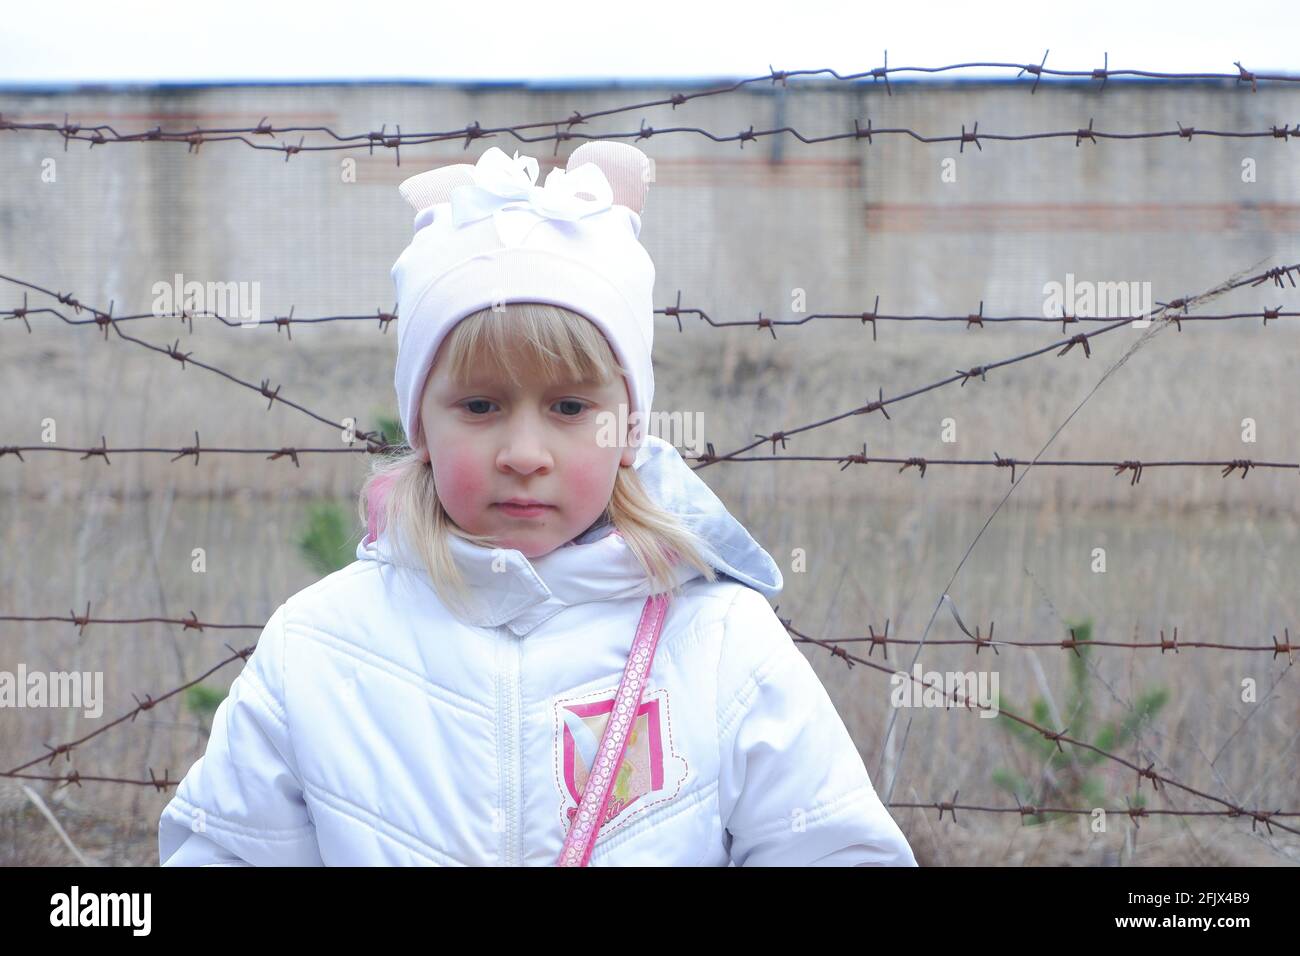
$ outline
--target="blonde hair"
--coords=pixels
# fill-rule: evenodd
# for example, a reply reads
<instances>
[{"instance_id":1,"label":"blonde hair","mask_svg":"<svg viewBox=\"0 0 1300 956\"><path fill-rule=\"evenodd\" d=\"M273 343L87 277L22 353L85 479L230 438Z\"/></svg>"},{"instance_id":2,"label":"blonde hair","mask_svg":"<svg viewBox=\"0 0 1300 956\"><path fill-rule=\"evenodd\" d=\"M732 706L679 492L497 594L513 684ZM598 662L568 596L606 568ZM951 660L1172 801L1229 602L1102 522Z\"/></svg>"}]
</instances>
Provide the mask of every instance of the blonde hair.
<instances>
[{"instance_id":1,"label":"blonde hair","mask_svg":"<svg viewBox=\"0 0 1300 956\"><path fill-rule=\"evenodd\" d=\"M612 381L626 374L600 330L583 316L562 307L538 303L510 303L498 310L487 308L471 314L456 324L439 350L452 381L464 381L472 370L491 370L507 380L518 380L510 358L515 348L529 364L541 366L549 382L557 385L562 379ZM425 428L419 427L417 435L407 436L408 446L394 455L375 456L359 494L359 515L375 535L385 528L395 528L401 539L414 545L442 602L463 616L468 611L469 590L450 551L449 535L489 548L496 546L496 536L472 534L457 526L446 512L437 495L431 463L423 458ZM592 526L610 520L646 573L652 594L677 593L675 566L682 561L698 569L709 582L717 578L702 554L703 542L674 515L658 506L646 491L634 469L620 464L607 508Z\"/></svg>"}]
</instances>

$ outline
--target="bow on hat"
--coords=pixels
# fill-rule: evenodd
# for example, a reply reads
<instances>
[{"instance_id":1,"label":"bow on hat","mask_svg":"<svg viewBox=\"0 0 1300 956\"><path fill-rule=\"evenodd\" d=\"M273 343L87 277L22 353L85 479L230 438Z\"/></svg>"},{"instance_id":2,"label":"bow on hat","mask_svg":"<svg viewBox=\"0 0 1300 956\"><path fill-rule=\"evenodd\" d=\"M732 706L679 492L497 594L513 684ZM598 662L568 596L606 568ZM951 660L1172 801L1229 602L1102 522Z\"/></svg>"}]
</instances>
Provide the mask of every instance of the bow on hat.
<instances>
[{"instance_id":1,"label":"bow on hat","mask_svg":"<svg viewBox=\"0 0 1300 956\"><path fill-rule=\"evenodd\" d=\"M608 210L613 203L613 191L601 168L593 163L585 163L570 172L557 167L548 174L544 186L536 186L539 169L536 158L515 153L513 160L496 146L484 151L471 173L474 184L457 187L450 195L453 221L457 227L492 216L499 236L506 246L517 246L523 242L531 228L544 220L574 221Z\"/></svg>"}]
</instances>

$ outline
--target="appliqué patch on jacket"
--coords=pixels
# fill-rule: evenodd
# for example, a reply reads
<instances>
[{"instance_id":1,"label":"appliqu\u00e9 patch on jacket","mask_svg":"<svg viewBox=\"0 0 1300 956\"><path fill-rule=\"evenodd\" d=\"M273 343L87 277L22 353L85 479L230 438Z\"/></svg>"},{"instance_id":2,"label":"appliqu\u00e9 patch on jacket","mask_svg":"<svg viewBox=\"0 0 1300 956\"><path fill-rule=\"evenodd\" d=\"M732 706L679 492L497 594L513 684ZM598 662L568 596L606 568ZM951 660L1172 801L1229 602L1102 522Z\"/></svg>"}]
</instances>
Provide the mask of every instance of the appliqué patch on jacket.
<instances>
[{"instance_id":1,"label":"appliqu\u00e9 patch on jacket","mask_svg":"<svg viewBox=\"0 0 1300 956\"><path fill-rule=\"evenodd\" d=\"M654 806L672 799L679 791L687 775L687 764L684 758L673 750L667 689L662 688L645 693L629 734L625 756L613 785L600 831L604 834L621 828ZM575 814L589 773L590 765L612 710L617 688L610 688L580 697L556 701L554 715L554 743L556 776L561 794L560 819L566 832Z\"/></svg>"}]
</instances>

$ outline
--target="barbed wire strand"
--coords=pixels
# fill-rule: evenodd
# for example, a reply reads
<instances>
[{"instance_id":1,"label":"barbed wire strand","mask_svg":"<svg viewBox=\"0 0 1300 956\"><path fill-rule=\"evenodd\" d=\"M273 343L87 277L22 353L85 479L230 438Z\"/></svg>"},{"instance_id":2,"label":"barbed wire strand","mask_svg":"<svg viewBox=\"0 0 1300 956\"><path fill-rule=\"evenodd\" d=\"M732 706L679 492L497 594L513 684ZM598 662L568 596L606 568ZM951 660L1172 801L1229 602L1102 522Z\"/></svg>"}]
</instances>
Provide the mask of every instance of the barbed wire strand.
<instances>
[{"instance_id":1,"label":"barbed wire strand","mask_svg":"<svg viewBox=\"0 0 1300 956\"><path fill-rule=\"evenodd\" d=\"M1028 74L1034 77L1029 93L1035 94L1044 76L1070 80L1100 81L1099 93L1113 76L1133 79L1145 84L1162 81L1231 81L1236 89L1248 83L1252 93L1257 92L1259 81L1289 83L1300 81L1300 75L1250 72L1237 60L1237 73L1178 73L1137 69L1110 69L1107 51L1102 67L1083 70L1061 70L1046 67L1047 49L1038 64L997 61L968 61L932 67L889 67L886 48L883 66L845 75L828 68L782 71L769 67L769 74L747 78L724 86L583 113L575 110L565 118L486 128L476 121L452 130L402 134L400 125L389 135L386 122L379 131L342 135L327 126L273 126L264 115L256 126L165 131L160 127L136 133L120 133L109 124L87 125L70 123L66 111L63 123L22 123L0 116L0 132L41 131L55 133L63 138L65 152L70 141L85 141L93 146L129 142L173 142L186 144L188 153L197 155L204 142L238 141L252 148L284 152L286 162L298 152L366 148L371 156L376 146L393 150L399 168L401 145L464 140L463 150L476 140L507 133L526 143L554 139L557 153L560 142L574 139L649 138L657 132L697 132L717 141L739 140L740 145L766 135L788 131L807 144L828 139L807 137L790 128L762 132L748 131L724 138L693 127L658 130L644 126L635 134L576 134L573 129L594 119L663 106L675 108L695 99L733 93L749 85L770 81L773 88L779 81L784 94L789 79L818 76L844 83L858 83L870 78L873 86L883 80L886 95L893 96L890 74L915 73L930 75L966 69L1017 70L1017 78ZM1094 143L1103 138L1148 138L1159 135L1176 135L1190 141L1197 132L1206 135L1268 135L1283 139L1300 133L1300 123L1293 133L1285 126L1260 134L1224 133L1179 126L1175 131L1147 134L1108 134L1094 130L1091 118L1088 128L1054 134L1034 134L1018 137L985 133L984 139L1025 139L1056 135L1075 137L1076 146L1085 138ZM873 135L906 134L924 142L955 141L979 145L978 121L969 135L963 125L960 137L925 137L909 129L874 129L869 119L866 132L855 119L853 137L871 142ZM251 140L248 136L264 136L274 139L277 133L283 136L301 134L298 144L269 145ZM307 133L323 134L335 142L329 146L305 146ZM522 131L554 127L552 136L524 137Z\"/></svg>"},{"instance_id":2,"label":"barbed wire strand","mask_svg":"<svg viewBox=\"0 0 1300 956\"><path fill-rule=\"evenodd\" d=\"M1137 772L1139 787L1143 779L1150 779L1154 789L1159 790L1162 785L1168 785L1205 800L1220 804L1235 815L1250 816L1257 822L1264 822L1267 828L1273 812L1250 811L1221 798L1179 782L1170 775L1158 773L1150 766L1144 768L1127 759L1088 742L1070 737L1065 730L1053 731L1003 708L998 708L995 715L1012 720L1040 734L1057 745L1060 752L1065 752L1061 745L1062 741L1097 754ZM834 656L844 661L850 667L859 664L878 671L909 680L941 695L948 710L947 702L951 696L953 706L994 712L994 708L962 697L955 692L949 694L941 685L928 682L912 673L901 671L850 653L841 647L800 632L787 620L781 619L786 629L806 642L823 646ZM1277 823L1272 824L1300 836L1300 830Z\"/></svg>"},{"instance_id":3,"label":"barbed wire strand","mask_svg":"<svg viewBox=\"0 0 1300 956\"><path fill-rule=\"evenodd\" d=\"M1071 315L1067 313L1060 316L1022 315L993 316L984 314L984 300L980 301L978 312L947 315L879 313L879 295L872 311L812 313L797 319L777 319L764 316L761 309L756 319L716 320L703 309L681 305L681 293L679 289L676 305L655 309L653 314L677 319L678 333L685 332L680 316L692 313L711 328L752 328L769 331L775 341L775 327L799 327L818 320L853 321L872 324L873 342L878 340L876 321L956 323L963 323L967 329L983 329L986 322L994 326L1020 322L1061 324L1063 334L1069 324L1114 322L1119 315ZM291 342L293 325L315 325L333 322L355 322L378 323L381 332L386 332L388 324L399 320L396 303L390 312L376 308L374 314L366 313L294 318L295 307L291 306L288 315L256 320L230 319L213 310L184 309L179 311L137 313L112 317L114 323L160 318L178 318L187 324L192 335L194 317L214 318L228 328L285 330ZM1300 312L1286 311L1280 305L1275 309L1263 308L1246 312L1176 316L1180 330L1182 322L1200 322L1260 319L1265 327L1272 320L1300 317ZM22 319L31 334L30 315L49 314L72 326L104 326L108 320L100 318L73 319L50 307L30 308L24 292L24 306L0 311L0 320ZM1124 316L1134 322L1146 321L1145 313ZM23 281L4 276L0 277L12 282Z\"/></svg>"},{"instance_id":4,"label":"barbed wire strand","mask_svg":"<svg viewBox=\"0 0 1300 956\"><path fill-rule=\"evenodd\" d=\"M983 648L990 648L996 656L999 647L1029 647L1059 649L1079 654L1079 649L1098 647L1125 650L1158 650L1162 653L1193 649L1206 649L1269 653L1274 657L1285 654L1291 662L1293 653L1300 652L1300 645L1291 644L1289 626L1285 626L1282 641L1273 633L1271 644L1239 644L1179 639L1177 626L1173 626L1172 637L1166 638L1164 628L1160 629L1160 639L1148 641L1112 641L1076 638L1073 629L1068 629L1071 637L1054 640L994 639L995 621L989 621L988 636L981 635L982 625L977 625L973 634L955 613L958 626L968 637L925 641L929 646L960 646L974 649L977 656ZM253 624L219 623L199 619L195 611L191 609L188 617L180 618L152 616L121 618L98 617L91 615L91 603L87 602L83 615L71 610L67 615L42 614L38 615L0 614L0 622L19 623L51 623L68 624L76 628L79 636L84 636L86 627L91 624L128 625L151 623L178 625L187 631L228 630L261 630L265 625ZM882 632L877 635L874 624L868 624L869 635L821 639L822 644L841 645L866 643L871 645L867 652L870 658L877 646L882 647L882 656L887 662L889 645L905 646L922 643L919 639L888 637L891 618L886 620ZM797 637L795 643L806 643L805 638Z\"/></svg>"},{"instance_id":5,"label":"barbed wire strand","mask_svg":"<svg viewBox=\"0 0 1300 956\"><path fill-rule=\"evenodd\" d=\"M1058 357L1065 355L1076 345L1080 345L1086 358L1091 358L1090 340L1112 331L1130 326L1132 319L1124 318L1091 332L1081 333L1016 356L964 370L957 370L956 374L910 391L886 399L881 388L878 400L814 422L764 435L756 435L757 440L722 455L716 454L711 443L706 444L706 453L695 458L695 471L747 452L764 443L772 443L774 453L778 441L784 449L787 438L857 415L880 411L888 418L887 406L957 382L963 386L974 378L985 382L987 372L1043 355L1059 347ZM1149 312L1152 323L1144 332L1144 337L1167 325L1176 324L1175 316L1164 313L1181 311L1186 312L1190 305L1204 297L1200 296L1178 297ZM1226 288L1215 292L1228 291L1248 285L1258 285L1271 279L1281 288L1285 277L1295 285L1291 272L1300 272L1300 263L1283 267L1274 267L1262 273L1235 280Z\"/></svg>"},{"instance_id":6,"label":"barbed wire strand","mask_svg":"<svg viewBox=\"0 0 1300 956\"><path fill-rule=\"evenodd\" d=\"M1282 641L1273 633L1271 644L1237 644L1179 639L1177 626L1173 627L1171 637L1166 638L1164 628L1160 629L1160 640L1124 642L1075 638L1074 628L1069 628L1070 637L1056 640L1033 640L993 639L995 621L990 621L988 636L981 635L982 624L972 634L958 618L959 627L970 639L908 639L887 637L891 619L887 619L882 633L877 635L874 624L868 624L869 634L865 636L820 639L820 643L838 646L859 643L869 644L868 657L872 655L876 647L881 647L883 659L888 660L888 645L962 646L974 649L977 656L983 648L990 648L996 656L999 647L1049 648L1070 651L1081 658L1080 649L1099 647L1127 650L1159 650L1161 654L1190 649L1211 649L1232 651L1269 653L1274 658L1285 654L1289 665L1294 661L1293 654L1300 651L1300 646L1291 642L1288 626L1284 627ZM802 638L796 638L796 643L807 642Z\"/></svg>"},{"instance_id":7,"label":"barbed wire strand","mask_svg":"<svg viewBox=\"0 0 1300 956\"><path fill-rule=\"evenodd\" d=\"M0 130L45 129L64 135L65 151L69 141L87 141L91 143L152 141L186 143L194 153L203 142L239 141L253 149L283 152L286 161L295 154L371 148L376 144L392 148L442 142L466 137L465 149L471 141L507 134L523 144L554 143L552 158L557 158L560 143L576 140L585 142L628 140L638 143L659 136L693 134L718 144L735 142L743 151L744 145L783 134L806 146L848 140L874 142L876 137L901 137L925 145L958 145L959 155L969 143L982 153L984 142L1019 143L1056 139L1073 140L1076 148L1086 141L1098 146L1102 142L1129 142L1176 138L1191 143L1196 136L1220 139L1289 141L1300 136L1300 122L1295 127L1272 125L1257 129L1222 130L1177 124L1171 129L1117 132L1096 129L1094 116L1089 118L1087 127L1020 133L979 133L979 120L974 120L969 131L963 122L958 133L932 135L907 127L876 127L868 116L865 127L855 118L852 130L818 136L806 134L789 125L756 131L753 126L733 134L719 133L701 127L679 126L654 128L643 120L637 130L582 133L564 131L529 137L510 127L483 128L477 124L446 136L388 136L382 142L305 145L305 138L298 144L267 145L252 142L241 135L212 135L197 131L177 137L146 135L109 140L98 134L91 136L70 135L49 124L19 124L0 120Z\"/></svg>"},{"instance_id":8,"label":"barbed wire strand","mask_svg":"<svg viewBox=\"0 0 1300 956\"><path fill-rule=\"evenodd\" d=\"M945 602L949 603L955 618L958 614L950 596L953 585L981 537L1007 501L1032 470L1033 461L1025 469L1019 480L1011 484L1006 493L992 511L964 553L943 591L932 612L908 667L914 666L939 611ZM1105 382L1134 354L1167 327L1168 322L1151 325L1118 359L1111 364L1089 391L1051 434L1035 456L1036 461ZM1185 312L1195 304L1212 300L1258 277L1244 278L1239 273L1196 296L1181 300L1180 305ZM912 720L910 713L907 725L886 791L887 799L891 799L906 748ZM895 727L898 714L895 710L890 716L881 750L881 760Z\"/></svg>"},{"instance_id":9,"label":"barbed wire strand","mask_svg":"<svg viewBox=\"0 0 1300 956\"><path fill-rule=\"evenodd\" d=\"M0 274L0 280L8 281L54 297L60 302L79 312L84 309L92 313L103 330L106 342L109 326L122 339L138 346L169 357L180 363L183 371L187 363L213 373L229 381L251 390L268 399L268 411L277 401L339 431L353 436L353 440L361 440L375 451L381 451L385 446L383 432L358 429L330 419L280 395L280 384L271 389L269 379L263 379L260 386L244 380L218 367L193 358L193 352L180 352L178 339L172 346L164 348L134 337L119 328L111 313L113 306L106 312L79 301L69 293L59 293L20 279Z\"/></svg>"},{"instance_id":10,"label":"barbed wire strand","mask_svg":"<svg viewBox=\"0 0 1300 956\"><path fill-rule=\"evenodd\" d=\"M70 753L74 748L127 721L134 722L135 717L202 681L212 674L238 659L246 660L254 651L255 645L238 650L226 645L234 653L227 658L210 668L198 677L154 698L147 693L143 702L133 694L137 702L136 707L84 736L55 746L45 744L48 754L41 755L4 772L0 772L0 777L11 777L28 768L44 761L52 764L57 756L62 755L70 761ZM166 770L162 782L157 780L150 769L150 778L159 789L175 785L178 781L169 782ZM77 783L84 779L74 770L63 777L64 783Z\"/></svg>"},{"instance_id":11,"label":"barbed wire strand","mask_svg":"<svg viewBox=\"0 0 1300 956\"><path fill-rule=\"evenodd\" d=\"M1300 816L1300 811L1280 811L1248 810L1215 796L1181 783L1171 776L1155 772L1150 765L1145 768L1095 745L1070 737L1065 731L1055 732L1002 708L998 713L1036 731L1055 743L1063 753L1062 741L1093 752L1137 772L1139 788L1142 779L1149 779L1156 791L1163 785L1173 786L1190 794L1221 805L1232 815L1252 818L1252 828L1262 822L1271 834L1273 826L1300 835L1300 831L1276 820L1277 816ZM73 749L113 727L119 725L206 678L216 671L237 659L247 660L256 647L250 646L234 653L197 678L155 698L148 695L143 703L137 698L137 707L100 728L80 738L55 746L45 745L48 753L0 773L0 777L19 777L28 768L42 762L52 763L61 754L68 760ZM98 781L151 786L162 792L180 782L170 780L168 771L160 780L150 767L148 780L132 780L127 778L82 776L75 769L63 775L36 777L63 786L91 781ZM893 675L902 673L795 631L788 621L782 620L787 629L815 644L821 644L850 666L861 664ZM905 674L911 681L940 694L946 703L951 696L954 706L992 710L977 701L973 703L911 674Z\"/></svg>"},{"instance_id":12,"label":"barbed wire strand","mask_svg":"<svg viewBox=\"0 0 1300 956\"><path fill-rule=\"evenodd\" d=\"M869 456L865 451L846 455L819 456L813 455L728 457L720 460L726 463L786 462L840 463L842 472L853 464L899 464L898 474L914 467L922 479L933 466L1008 468L1014 484L1017 468L1032 465L1069 468L1111 468L1117 478L1128 474L1130 486L1136 486L1146 468L1218 468L1223 479L1236 474L1243 480L1252 469L1300 470L1300 462L1278 462L1255 459L1169 460L1118 459L1100 460L1034 460L1000 456L995 450L993 459L951 459L919 457ZM109 447L103 434L100 446L22 445L0 445L0 458L10 454L24 462L23 453L54 453L79 455L81 460L100 458L111 465L111 455L172 455L171 461L192 457L197 468L202 455L262 455L267 460L290 459L300 468L299 455L386 454L398 451L404 446L392 443L332 448L301 446L249 447L202 446L200 435L196 429L194 445L180 447L136 446ZM687 461L705 460L688 454L682 457Z\"/></svg>"},{"instance_id":13,"label":"barbed wire strand","mask_svg":"<svg viewBox=\"0 0 1300 956\"><path fill-rule=\"evenodd\" d=\"M964 323L966 329L983 329L985 323L996 325L1021 322L1061 324L1063 335L1068 325L1085 322L1103 323L1115 321L1120 316L1112 315L1092 316L1063 314L1055 317L1024 315L993 316L984 314L984 300L980 301L978 312L963 315L887 314L879 312L879 295L871 311L813 313L798 319L777 319L764 316L760 309L757 319L715 320L703 309L681 306L681 293L679 289L676 305L654 310L656 314L676 318L679 333L684 331L680 318L682 314L694 314L712 328L746 327L769 331L772 339L778 341L775 330L777 326L798 327L819 320L857 321L865 326L870 321L872 328L872 342L878 341L876 321L958 323ZM1253 311L1212 315L1180 315L1175 318L1181 331L1181 322L1208 321L1227 321L1256 318L1263 320L1263 324L1285 317L1299 317L1300 312L1284 311L1280 305L1277 309L1265 308ZM1145 313L1124 317L1133 322L1147 321Z\"/></svg>"}]
</instances>

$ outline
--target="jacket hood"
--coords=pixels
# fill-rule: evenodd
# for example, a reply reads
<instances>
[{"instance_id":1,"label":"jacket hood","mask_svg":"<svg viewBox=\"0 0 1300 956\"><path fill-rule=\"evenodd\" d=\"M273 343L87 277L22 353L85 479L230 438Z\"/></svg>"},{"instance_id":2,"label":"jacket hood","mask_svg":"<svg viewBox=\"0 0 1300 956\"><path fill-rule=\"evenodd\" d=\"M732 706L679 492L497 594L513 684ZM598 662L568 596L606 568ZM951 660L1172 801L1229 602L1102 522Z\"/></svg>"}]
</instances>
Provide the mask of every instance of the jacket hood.
<instances>
[{"instance_id":1,"label":"jacket hood","mask_svg":"<svg viewBox=\"0 0 1300 956\"><path fill-rule=\"evenodd\" d=\"M649 595L650 589L646 573L610 521L604 521L546 555L530 560L517 549L484 548L453 535L448 539L453 554L480 609L465 619L475 626L507 626L522 635L566 606L594 601ZM720 574L773 599L784 585L779 567L689 466L672 444L647 432L633 465L649 496L701 538L704 559ZM375 535L372 530L357 547L356 558L412 569L428 580L423 563L390 527ZM702 576L695 568L679 563L677 584Z\"/></svg>"}]
</instances>

